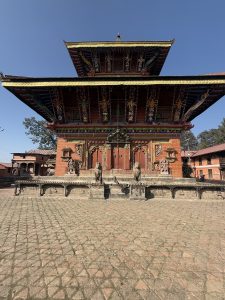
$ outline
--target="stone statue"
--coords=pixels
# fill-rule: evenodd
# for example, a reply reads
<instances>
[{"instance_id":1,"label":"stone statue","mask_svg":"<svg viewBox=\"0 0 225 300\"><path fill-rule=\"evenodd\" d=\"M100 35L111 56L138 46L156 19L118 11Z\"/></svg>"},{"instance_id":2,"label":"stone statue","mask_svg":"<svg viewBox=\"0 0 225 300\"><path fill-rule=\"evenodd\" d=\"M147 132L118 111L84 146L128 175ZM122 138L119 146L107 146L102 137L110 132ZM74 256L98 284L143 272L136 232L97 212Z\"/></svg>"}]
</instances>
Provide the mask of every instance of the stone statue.
<instances>
[{"instance_id":1,"label":"stone statue","mask_svg":"<svg viewBox=\"0 0 225 300\"><path fill-rule=\"evenodd\" d=\"M160 174L163 175L168 175L169 173L169 165L168 160L164 159L163 159L161 160L160 161Z\"/></svg>"},{"instance_id":2,"label":"stone statue","mask_svg":"<svg viewBox=\"0 0 225 300\"><path fill-rule=\"evenodd\" d=\"M71 174L76 174L78 177L80 173L80 170L79 161L73 160L71 157L68 162L68 173Z\"/></svg>"},{"instance_id":3,"label":"stone statue","mask_svg":"<svg viewBox=\"0 0 225 300\"><path fill-rule=\"evenodd\" d=\"M75 162L71 157L68 161L68 172L69 174L73 174L75 171Z\"/></svg>"},{"instance_id":4,"label":"stone statue","mask_svg":"<svg viewBox=\"0 0 225 300\"><path fill-rule=\"evenodd\" d=\"M55 174L55 169L49 167L48 169L47 167L46 176L54 176Z\"/></svg>"},{"instance_id":5,"label":"stone statue","mask_svg":"<svg viewBox=\"0 0 225 300\"><path fill-rule=\"evenodd\" d=\"M135 162L133 169L133 173L135 181L140 181L141 177L141 170L139 162Z\"/></svg>"},{"instance_id":6,"label":"stone statue","mask_svg":"<svg viewBox=\"0 0 225 300\"><path fill-rule=\"evenodd\" d=\"M95 181L101 183L102 185L102 167L100 163L101 162L96 162L95 173Z\"/></svg>"},{"instance_id":7,"label":"stone statue","mask_svg":"<svg viewBox=\"0 0 225 300\"><path fill-rule=\"evenodd\" d=\"M80 174L80 162L76 160L74 165L75 167L75 173L78 177Z\"/></svg>"}]
</instances>

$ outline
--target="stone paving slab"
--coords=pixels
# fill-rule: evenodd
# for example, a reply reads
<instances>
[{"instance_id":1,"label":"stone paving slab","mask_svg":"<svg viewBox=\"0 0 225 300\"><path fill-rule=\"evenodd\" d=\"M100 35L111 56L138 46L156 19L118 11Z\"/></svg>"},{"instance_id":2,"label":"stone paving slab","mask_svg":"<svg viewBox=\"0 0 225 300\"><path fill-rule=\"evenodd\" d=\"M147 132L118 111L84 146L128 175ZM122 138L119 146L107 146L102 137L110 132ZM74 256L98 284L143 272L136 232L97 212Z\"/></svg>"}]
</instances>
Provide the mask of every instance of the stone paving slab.
<instances>
[{"instance_id":1,"label":"stone paving slab","mask_svg":"<svg viewBox=\"0 0 225 300\"><path fill-rule=\"evenodd\" d=\"M160 200L138 201L121 200L101 201L66 199L11 197L13 196L0 195L0 299L135 299L225 299L225 201L210 201Z\"/></svg>"}]
</instances>

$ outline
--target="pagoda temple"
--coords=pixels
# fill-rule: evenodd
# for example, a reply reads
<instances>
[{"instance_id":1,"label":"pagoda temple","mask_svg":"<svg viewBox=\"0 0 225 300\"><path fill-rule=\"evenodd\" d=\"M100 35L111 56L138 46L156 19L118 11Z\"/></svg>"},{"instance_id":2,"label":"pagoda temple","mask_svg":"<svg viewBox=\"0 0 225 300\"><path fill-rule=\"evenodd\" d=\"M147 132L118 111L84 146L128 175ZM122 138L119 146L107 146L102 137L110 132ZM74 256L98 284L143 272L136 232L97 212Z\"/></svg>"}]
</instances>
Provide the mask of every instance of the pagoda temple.
<instances>
[{"instance_id":1,"label":"pagoda temple","mask_svg":"<svg viewBox=\"0 0 225 300\"><path fill-rule=\"evenodd\" d=\"M181 131L192 128L191 121L222 97L225 93L225 74L220 74L193 76L160 76L161 70L172 45L174 41L159 41L125 42L118 40L114 42L64 42L67 48L77 73L79 77L67 78L31 78L6 75L2 77L2 85L18 98L48 121L48 127L56 132L57 138L56 175L61 176L68 173L68 159L79 160L81 174L90 173L98 161L102 165L103 174L131 174L134 164L138 161L143 176L155 176L160 174L160 161L168 162L169 174L174 177L182 177L182 165L180 143Z\"/></svg>"}]
</instances>

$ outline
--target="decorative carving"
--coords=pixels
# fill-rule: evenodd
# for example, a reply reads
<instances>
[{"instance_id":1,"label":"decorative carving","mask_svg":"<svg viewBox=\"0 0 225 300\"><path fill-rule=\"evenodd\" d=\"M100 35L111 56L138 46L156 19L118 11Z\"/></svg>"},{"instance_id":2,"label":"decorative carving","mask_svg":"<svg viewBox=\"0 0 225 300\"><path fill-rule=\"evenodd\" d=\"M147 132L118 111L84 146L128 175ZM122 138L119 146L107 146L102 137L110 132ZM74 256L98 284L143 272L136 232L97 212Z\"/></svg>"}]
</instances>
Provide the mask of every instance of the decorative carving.
<instances>
[{"instance_id":1,"label":"decorative carving","mask_svg":"<svg viewBox=\"0 0 225 300\"><path fill-rule=\"evenodd\" d=\"M82 145L75 145L75 149L77 154L81 157L82 157L82 152L83 148L82 150Z\"/></svg>"},{"instance_id":2,"label":"decorative carving","mask_svg":"<svg viewBox=\"0 0 225 300\"><path fill-rule=\"evenodd\" d=\"M133 173L135 181L140 181L141 177L141 170L139 162L135 162L133 169Z\"/></svg>"},{"instance_id":3,"label":"decorative carving","mask_svg":"<svg viewBox=\"0 0 225 300\"><path fill-rule=\"evenodd\" d=\"M112 70L112 56L109 54L107 54L106 59L107 72L111 72Z\"/></svg>"},{"instance_id":4,"label":"decorative carving","mask_svg":"<svg viewBox=\"0 0 225 300\"><path fill-rule=\"evenodd\" d=\"M162 151L162 145L160 144L156 145L155 146L155 155L156 157L160 155Z\"/></svg>"},{"instance_id":5,"label":"decorative carving","mask_svg":"<svg viewBox=\"0 0 225 300\"><path fill-rule=\"evenodd\" d=\"M131 59L128 53L125 58L125 72L129 72L130 68L130 63Z\"/></svg>"},{"instance_id":6,"label":"decorative carving","mask_svg":"<svg viewBox=\"0 0 225 300\"><path fill-rule=\"evenodd\" d=\"M85 64L86 70L89 71L93 72L94 70L94 69L91 63L84 55L81 51L78 53L80 57Z\"/></svg>"},{"instance_id":7,"label":"decorative carving","mask_svg":"<svg viewBox=\"0 0 225 300\"><path fill-rule=\"evenodd\" d=\"M86 96L85 89L86 88L82 87L78 89L78 94L80 105L80 112L81 118L84 123L87 123L89 120L89 106L88 97Z\"/></svg>"},{"instance_id":8,"label":"decorative carving","mask_svg":"<svg viewBox=\"0 0 225 300\"><path fill-rule=\"evenodd\" d=\"M59 93L58 88L57 90L56 88L51 90L52 101L56 117L60 122L63 122L65 118L64 117L64 106L62 96L63 95Z\"/></svg>"},{"instance_id":9,"label":"decorative carving","mask_svg":"<svg viewBox=\"0 0 225 300\"><path fill-rule=\"evenodd\" d=\"M173 148L167 148L166 153L167 151L167 155L166 160L167 158L168 162L172 163L176 161L176 157L177 151Z\"/></svg>"},{"instance_id":10,"label":"decorative carving","mask_svg":"<svg viewBox=\"0 0 225 300\"><path fill-rule=\"evenodd\" d=\"M130 139L128 134L127 134L125 130L119 129L115 129L117 130L112 133L108 135L107 140L110 143L129 143Z\"/></svg>"},{"instance_id":11,"label":"decorative carving","mask_svg":"<svg viewBox=\"0 0 225 300\"><path fill-rule=\"evenodd\" d=\"M135 95L136 89L135 87L131 87L129 91L129 100L127 102L127 121L130 122L134 122L135 118L135 113L137 106L136 96Z\"/></svg>"},{"instance_id":12,"label":"decorative carving","mask_svg":"<svg viewBox=\"0 0 225 300\"><path fill-rule=\"evenodd\" d=\"M71 157L72 149L70 148L65 148L63 149L62 150L62 157L61 157L63 161L68 161Z\"/></svg>"},{"instance_id":13,"label":"decorative carving","mask_svg":"<svg viewBox=\"0 0 225 300\"><path fill-rule=\"evenodd\" d=\"M153 172L155 170L156 171L160 171L160 165L159 161L155 161L152 166Z\"/></svg>"},{"instance_id":14,"label":"decorative carving","mask_svg":"<svg viewBox=\"0 0 225 300\"><path fill-rule=\"evenodd\" d=\"M107 93L108 95L106 88L103 88L101 89L102 93L102 99L103 100L99 101L99 104L100 110L102 114L102 118L103 122L108 122L109 120L109 111L110 103Z\"/></svg>"},{"instance_id":15,"label":"decorative carving","mask_svg":"<svg viewBox=\"0 0 225 300\"><path fill-rule=\"evenodd\" d=\"M99 60L96 54L95 54L93 58L93 63L95 70L95 72L99 72Z\"/></svg>"},{"instance_id":16,"label":"decorative carving","mask_svg":"<svg viewBox=\"0 0 225 300\"><path fill-rule=\"evenodd\" d=\"M161 159L159 163L160 169L160 174L163 175L168 175L169 173L169 164L168 160L164 159L162 159L162 161Z\"/></svg>"},{"instance_id":17,"label":"decorative carving","mask_svg":"<svg viewBox=\"0 0 225 300\"><path fill-rule=\"evenodd\" d=\"M55 174L55 169L48 167L46 173L47 176L54 176Z\"/></svg>"},{"instance_id":18,"label":"decorative carving","mask_svg":"<svg viewBox=\"0 0 225 300\"><path fill-rule=\"evenodd\" d=\"M192 106L188 110L184 115L182 119L183 121L187 121L189 119L193 112L194 112L202 105L206 102L208 97L210 94L210 89L208 89L201 97L199 101Z\"/></svg>"},{"instance_id":19,"label":"decorative carving","mask_svg":"<svg viewBox=\"0 0 225 300\"><path fill-rule=\"evenodd\" d=\"M149 123L153 123L154 119L155 121L156 112L158 104L157 90L156 88L152 88L149 96L146 102L146 121Z\"/></svg>"},{"instance_id":20,"label":"decorative carving","mask_svg":"<svg viewBox=\"0 0 225 300\"><path fill-rule=\"evenodd\" d=\"M174 104L174 116L173 118L175 122L178 122L180 119L182 108L184 107L185 103L185 89L183 88L181 88L177 99L176 100Z\"/></svg>"},{"instance_id":21,"label":"decorative carving","mask_svg":"<svg viewBox=\"0 0 225 300\"><path fill-rule=\"evenodd\" d=\"M95 173L95 178L96 184L98 181L101 185L102 183L102 167L100 162L96 162Z\"/></svg>"},{"instance_id":22,"label":"decorative carving","mask_svg":"<svg viewBox=\"0 0 225 300\"><path fill-rule=\"evenodd\" d=\"M78 177L80 173L80 169L79 162L70 158L68 161L68 174L76 174Z\"/></svg>"},{"instance_id":23,"label":"decorative carving","mask_svg":"<svg viewBox=\"0 0 225 300\"><path fill-rule=\"evenodd\" d=\"M143 55L141 55L137 62L138 62L137 68L139 73L140 72L142 71L145 60L143 57Z\"/></svg>"},{"instance_id":24,"label":"decorative carving","mask_svg":"<svg viewBox=\"0 0 225 300\"><path fill-rule=\"evenodd\" d=\"M160 50L156 50L153 56L148 60L146 62L144 66L144 69L147 70L147 69L150 70L150 69L154 64L157 58L160 54Z\"/></svg>"}]
</instances>

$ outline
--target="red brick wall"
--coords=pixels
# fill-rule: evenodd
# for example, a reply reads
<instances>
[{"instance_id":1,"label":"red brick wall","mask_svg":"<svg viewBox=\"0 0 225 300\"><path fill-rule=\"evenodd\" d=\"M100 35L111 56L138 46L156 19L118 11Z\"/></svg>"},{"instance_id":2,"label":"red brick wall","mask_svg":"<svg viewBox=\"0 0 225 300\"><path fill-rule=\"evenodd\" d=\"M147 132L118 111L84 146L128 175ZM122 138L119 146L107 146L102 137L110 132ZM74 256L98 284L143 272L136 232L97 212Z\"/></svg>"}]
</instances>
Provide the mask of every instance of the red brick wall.
<instances>
[{"instance_id":1,"label":"red brick wall","mask_svg":"<svg viewBox=\"0 0 225 300\"><path fill-rule=\"evenodd\" d=\"M219 157L215 155L212 155L211 158L211 164L208 164L207 157L208 156L202 156L202 165L199 164L199 157L196 157L195 159L195 163L193 159L191 161L191 168L196 167L195 175L194 173L193 176L200 177L200 174L202 173L205 177L205 179L211 179L220 180L221 178L219 167L220 164ZM209 171L207 170L212 170L212 176L213 177L209 178ZM202 172L200 172L201 170Z\"/></svg>"},{"instance_id":2,"label":"red brick wall","mask_svg":"<svg viewBox=\"0 0 225 300\"><path fill-rule=\"evenodd\" d=\"M174 139L170 139L168 143L163 143L162 146L162 150L161 154L158 158L159 160L166 157L167 154L166 149L169 148L174 148L177 153L176 154L176 158L175 162L169 164L170 172L171 175L176 178L181 177L182 177L182 164L180 150L180 139L178 138L172 138ZM63 161L62 158L63 149L66 148L71 148L75 153L75 143L73 142L67 142L65 138L61 138L59 136L57 144L56 166L56 170L55 172L56 176L62 176L67 173L68 170L67 165L67 161ZM109 159L110 161L111 154L110 149L107 154L107 166L109 163ZM154 149L149 149L150 151L154 151ZM124 167L127 168L127 165ZM150 148L150 143L149 146Z\"/></svg>"},{"instance_id":3,"label":"red brick wall","mask_svg":"<svg viewBox=\"0 0 225 300\"><path fill-rule=\"evenodd\" d=\"M183 177L182 170L182 163L180 149L180 139L178 138L173 138L175 139L170 139L168 143L162 143L162 149L161 153L157 158L158 161L162 160L160 159L165 159L167 155L167 151L166 153L167 148L173 148L176 152L176 157L175 162L171 162L169 163L169 167L170 175L171 175L176 178ZM157 142L156 143L157 145ZM154 152L154 149L153 150Z\"/></svg>"},{"instance_id":4,"label":"red brick wall","mask_svg":"<svg viewBox=\"0 0 225 300\"><path fill-rule=\"evenodd\" d=\"M181 154L180 143L180 139L178 138L174 139L171 139L170 142L172 146L176 151L176 160L175 162L170 164L171 175L176 178L183 177L182 170L182 163Z\"/></svg>"},{"instance_id":5,"label":"red brick wall","mask_svg":"<svg viewBox=\"0 0 225 300\"><path fill-rule=\"evenodd\" d=\"M58 137L57 140L57 149L56 160L56 164L55 175L58 176L62 176L66 174L68 172L67 161L63 161L62 159L63 151L64 148L71 148L74 152L75 150L75 143L73 142L67 142L67 140L63 138ZM72 153L72 157L73 159L73 155Z\"/></svg>"}]
</instances>

